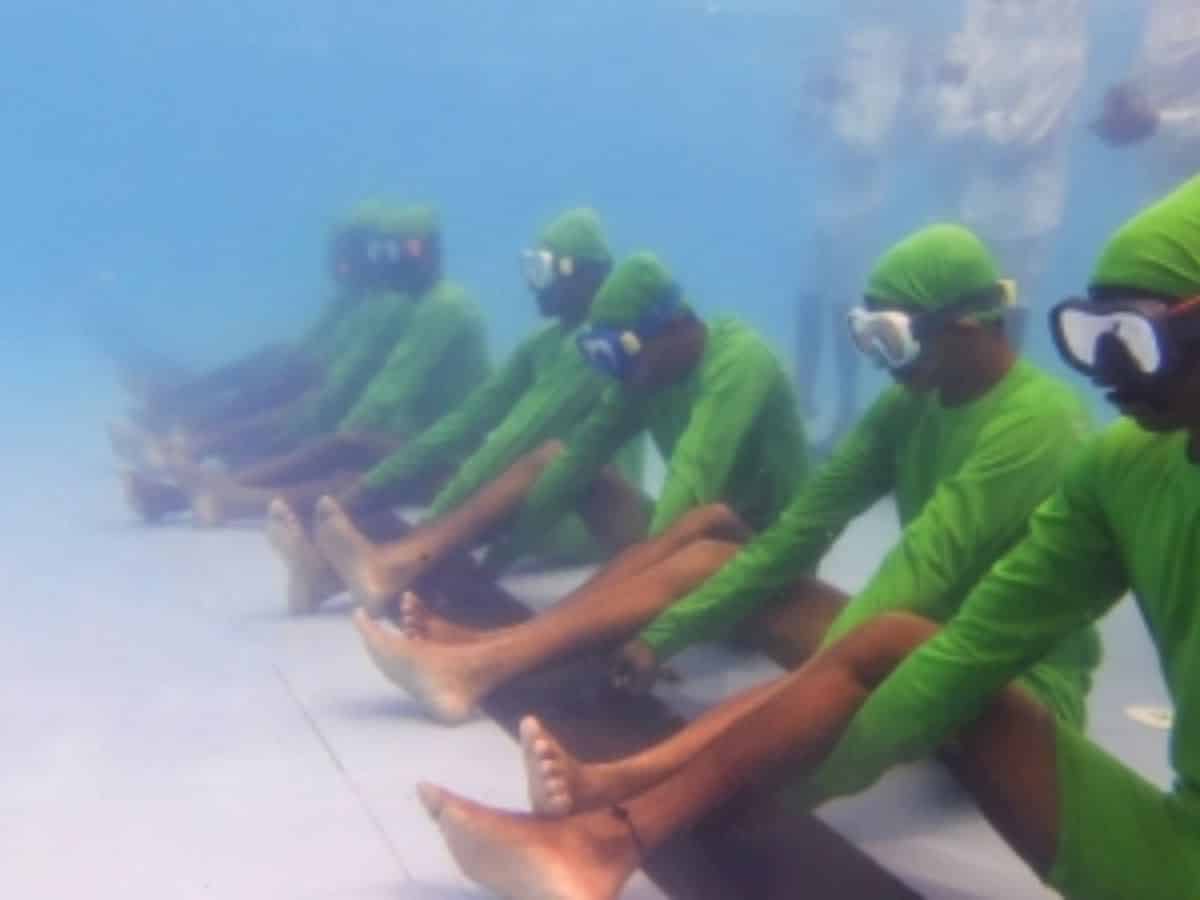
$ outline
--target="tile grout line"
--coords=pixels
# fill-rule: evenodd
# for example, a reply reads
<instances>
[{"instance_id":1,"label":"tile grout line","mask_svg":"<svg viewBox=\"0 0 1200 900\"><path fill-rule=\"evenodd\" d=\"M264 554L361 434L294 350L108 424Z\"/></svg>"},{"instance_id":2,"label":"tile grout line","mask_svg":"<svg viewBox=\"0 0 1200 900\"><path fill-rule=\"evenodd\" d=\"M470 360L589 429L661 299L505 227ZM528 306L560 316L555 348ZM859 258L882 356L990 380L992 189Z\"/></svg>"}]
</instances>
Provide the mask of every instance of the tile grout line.
<instances>
[{"instance_id":1,"label":"tile grout line","mask_svg":"<svg viewBox=\"0 0 1200 900\"><path fill-rule=\"evenodd\" d=\"M358 785L309 710L293 689L286 675L278 665L272 661L271 667L283 685L285 690L326 752L354 797L356 802L389 851L406 880L410 882L415 880L412 874L407 868L398 847L391 838L383 824L363 795Z\"/></svg>"}]
</instances>

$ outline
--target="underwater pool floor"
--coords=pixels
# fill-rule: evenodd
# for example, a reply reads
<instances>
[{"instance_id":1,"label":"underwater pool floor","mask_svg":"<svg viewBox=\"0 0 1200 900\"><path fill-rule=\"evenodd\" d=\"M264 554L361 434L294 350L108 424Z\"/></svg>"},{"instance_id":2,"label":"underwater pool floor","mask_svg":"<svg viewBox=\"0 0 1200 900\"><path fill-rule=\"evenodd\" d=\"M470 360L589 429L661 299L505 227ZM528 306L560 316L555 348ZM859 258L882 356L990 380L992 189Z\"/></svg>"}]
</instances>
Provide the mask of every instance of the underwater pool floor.
<instances>
[{"instance_id":1,"label":"underwater pool floor","mask_svg":"<svg viewBox=\"0 0 1200 900\"><path fill-rule=\"evenodd\" d=\"M282 609L283 575L257 527L202 531L185 523L145 529L126 514L100 428L115 406L27 375L10 380L0 395L10 409L36 409L39 418L7 437L0 459L22 474L0 502L5 522L0 568L7 595L0 603L0 701L5 739L0 742L0 856L4 894L28 900L71 897L272 898L400 898L454 900L484 896L461 877L413 794L417 780L435 781L483 802L520 809L525 799L517 746L489 719L450 730L429 723L371 667L341 604L309 619L290 619ZM867 794L829 806L820 816L928 898L1049 898L937 769L923 764L898 771ZM1136 610L1127 602L1105 622L1108 659L1092 703L1093 735L1159 783L1167 780L1165 733L1134 723L1123 712L1131 704L1162 704L1164 695ZM685 682L662 693L674 707L690 713L774 670L769 664L705 649L680 658ZM850 590L861 583L895 533L891 508L882 503L849 531L826 562L823 573ZM578 581L582 572L505 579L514 596L544 606ZM640 900L663 896L641 875L623 896Z\"/></svg>"}]
</instances>

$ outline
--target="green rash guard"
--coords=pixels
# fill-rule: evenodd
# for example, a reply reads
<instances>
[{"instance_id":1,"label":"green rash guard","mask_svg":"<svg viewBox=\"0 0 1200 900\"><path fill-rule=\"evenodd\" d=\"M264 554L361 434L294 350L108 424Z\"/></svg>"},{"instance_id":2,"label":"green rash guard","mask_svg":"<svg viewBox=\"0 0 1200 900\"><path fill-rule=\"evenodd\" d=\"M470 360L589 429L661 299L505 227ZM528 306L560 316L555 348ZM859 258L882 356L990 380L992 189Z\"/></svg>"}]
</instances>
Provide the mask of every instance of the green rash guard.
<instances>
[{"instance_id":1,"label":"green rash guard","mask_svg":"<svg viewBox=\"0 0 1200 900\"><path fill-rule=\"evenodd\" d=\"M483 316L477 304L460 285L443 280L415 302L409 319L398 340L394 341L385 360L338 426L340 431L380 431L403 435L418 433L460 403L487 378L490 369Z\"/></svg>"},{"instance_id":2,"label":"green rash guard","mask_svg":"<svg viewBox=\"0 0 1200 900\"><path fill-rule=\"evenodd\" d=\"M1089 429L1085 406L1068 386L1019 359L999 383L975 402L954 408L942 406L937 394L916 394L896 385L884 392L834 454L769 529L754 539L715 576L654 620L640 635L664 659L695 642L721 637L763 604L779 598L799 577L811 573L846 526L883 496L894 491L903 533L872 577L834 623L832 633L839 633L884 610L904 608L944 622L990 565L1023 536L1031 513L1051 492Z\"/></svg>"},{"instance_id":3,"label":"green rash guard","mask_svg":"<svg viewBox=\"0 0 1200 900\"><path fill-rule=\"evenodd\" d=\"M571 430L594 408L606 385L601 376L590 368L575 347L575 330L568 330L559 322L538 331L519 345L503 368L477 389L462 404L364 477L368 490L383 490L423 473L439 461L468 459L434 500L430 514L437 517L454 508L508 468L518 458L551 438L567 439ZM627 474L640 481L639 468L623 467Z\"/></svg>"},{"instance_id":4,"label":"green rash guard","mask_svg":"<svg viewBox=\"0 0 1200 900\"><path fill-rule=\"evenodd\" d=\"M415 310L414 301L409 295L394 291L376 291L363 296L335 325L325 349L327 355L324 378L314 393L307 397L285 426L288 437L301 440L333 431L387 359L389 354L409 326Z\"/></svg>"},{"instance_id":5,"label":"green rash guard","mask_svg":"<svg viewBox=\"0 0 1200 900\"><path fill-rule=\"evenodd\" d=\"M650 535L659 534L689 509L708 503L726 502L752 526L762 527L784 506L806 474L806 441L786 375L766 343L751 330L736 320L723 319L709 325L704 353L693 371L678 384L641 395L619 385L609 386L595 411L572 433L566 452L543 473L517 517L509 534L490 549L489 564L503 565L522 555L563 518L601 469L623 445L647 429L667 464L666 479L651 520Z\"/></svg>"},{"instance_id":6,"label":"green rash guard","mask_svg":"<svg viewBox=\"0 0 1200 900\"><path fill-rule=\"evenodd\" d=\"M1066 638L1103 616L1132 588L1159 654L1167 689L1178 710L1171 746L1172 765L1179 774L1178 788L1200 816L1200 595L1200 516L1200 467L1187 460L1185 434L1154 435L1123 419L1092 441L1074 462L1057 491L1034 514L1028 535L992 568L936 637L913 653L872 694L822 770L822 781L833 794L865 788L894 763L929 755L956 730L977 716L992 696Z\"/></svg>"}]
</instances>

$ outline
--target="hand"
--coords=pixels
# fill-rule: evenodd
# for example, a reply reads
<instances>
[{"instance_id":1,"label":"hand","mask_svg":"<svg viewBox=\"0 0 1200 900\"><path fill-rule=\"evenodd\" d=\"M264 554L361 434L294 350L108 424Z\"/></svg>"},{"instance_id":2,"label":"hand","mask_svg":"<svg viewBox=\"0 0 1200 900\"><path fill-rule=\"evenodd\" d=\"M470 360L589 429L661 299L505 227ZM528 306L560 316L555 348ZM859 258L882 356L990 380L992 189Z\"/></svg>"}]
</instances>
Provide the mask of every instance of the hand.
<instances>
[{"instance_id":1,"label":"hand","mask_svg":"<svg viewBox=\"0 0 1200 900\"><path fill-rule=\"evenodd\" d=\"M617 655L612 674L612 680L615 687L636 694L646 693L652 688L660 673L659 661L653 648L641 639L634 639L623 646Z\"/></svg>"},{"instance_id":2,"label":"hand","mask_svg":"<svg viewBox=\"0 0 1200 900\"><path fill-rule=\"evenodd\" d=\"M1122 82L1110 88L1105 97L1102 114L1090 124L1090 130L1109 146L1118 147L1134 145L1151 137L1156 133L1159 123L1159 113L1145 96L1130 82Z\"/></svg>"}]
</instances>

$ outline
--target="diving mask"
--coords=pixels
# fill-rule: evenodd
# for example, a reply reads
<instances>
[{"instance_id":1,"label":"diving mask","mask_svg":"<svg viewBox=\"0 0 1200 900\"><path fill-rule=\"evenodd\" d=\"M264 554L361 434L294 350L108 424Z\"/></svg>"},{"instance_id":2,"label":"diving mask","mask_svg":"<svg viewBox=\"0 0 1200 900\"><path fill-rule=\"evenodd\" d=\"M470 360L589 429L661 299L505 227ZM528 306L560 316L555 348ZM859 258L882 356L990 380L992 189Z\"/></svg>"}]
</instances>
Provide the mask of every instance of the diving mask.
<instances>
[{"instance_id":1,"label":"diving mask","mask_svg":"<svg viewBox=\"0 0 1200 900\"><path fill-rule=\"evenodd\" d=\"M1058 350L1067 363L1085 375L1110 383L1150 379L1167 375L1174 369L1182 355L1183 344L1200 338L1200 296L1170 306L1159 299L1132 298L1099 301L1071 298L1055 306L1050 315L1052 335Z\"/></svg>"},{"instance_id":2,"label":"diving mask","mask_svg":"<svg viewBox=\"0 0 1200 900\"><path fill-rule=\"evenodd\" d=\"M673 285L670 289L643 312L632 326L625 328L596 325L588 327L579 334L576 340L579 351L593 368L619 381L627 381L633 373L637 359L643 351L645 342L661 334L672 324L685 314L678 287Z\"/></svg>"},{"instance_id":3,"label":"diving mask","mask_svg":"<svg viewBox=\"0 0 1200 900\"><path fill-rule=\"evenodd\" d=\"M569 277L575 271L574 258L567 256L558 256L546 248L524 250L521 255L521 268L525 280L534 291L541 292L549 288L558 277Z\"/></svg>"},{"instance_id":4,"label":"diving mask","mask_svg":"<svg viewBox=\"0 0 1200 900\"><path fill-rule=\"evenodd\" d=\"M920 356L923 350L922 340L938 332L951 322L975 313L991 311L1014 305L1016 300L1016 285L1011 281L1005 280L982 292L966 296L942 308L917 314L895 309L873 309L863 306L852 308L847 315L852 338L859 350L882 367L895 371L902 370L913 364Z\"/></svg>"}]
</instances>

